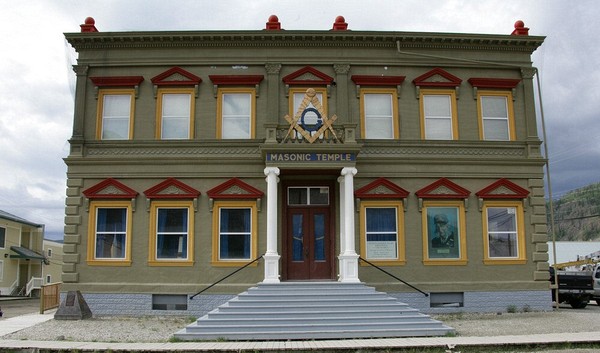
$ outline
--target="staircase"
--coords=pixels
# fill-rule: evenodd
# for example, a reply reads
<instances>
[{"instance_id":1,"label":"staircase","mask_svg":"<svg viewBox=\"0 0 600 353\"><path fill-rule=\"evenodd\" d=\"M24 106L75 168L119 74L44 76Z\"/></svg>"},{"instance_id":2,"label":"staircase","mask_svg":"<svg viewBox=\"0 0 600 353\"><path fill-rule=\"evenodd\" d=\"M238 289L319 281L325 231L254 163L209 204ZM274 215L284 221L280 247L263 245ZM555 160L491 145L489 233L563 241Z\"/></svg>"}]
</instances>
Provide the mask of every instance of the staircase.
<instances>
[{"instance_id":1,"label":"staircase","mask_svg":"<svg viewBox=\"0 0 600 353\"><path fill-rule=\"evenodd\" d=\"M453 328L446 326L382 292L378 292L373 288L360 283L318 282L283 282L275 284L261 283L222 305L175 334L176 338L184 340L213 340L217 339L236 340L286 340L331 339L386 337L441 336L454 332Z\"/></svg>"}]
</instances>

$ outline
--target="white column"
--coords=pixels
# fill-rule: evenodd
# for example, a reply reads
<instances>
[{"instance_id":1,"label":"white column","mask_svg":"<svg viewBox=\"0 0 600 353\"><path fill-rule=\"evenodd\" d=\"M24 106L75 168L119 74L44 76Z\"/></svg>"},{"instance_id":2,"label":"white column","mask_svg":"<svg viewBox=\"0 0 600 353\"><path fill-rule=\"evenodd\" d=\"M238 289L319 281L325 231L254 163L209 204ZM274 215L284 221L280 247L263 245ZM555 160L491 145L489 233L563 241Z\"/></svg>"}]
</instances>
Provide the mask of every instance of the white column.
<instances>
[{"instance_id":1,"label":"white column","mask_svg":"<svg viewBox=\"0 0 600 353\"><path fill-rule=\"evenodd\" d=\"M344 177L340 176L337 180L340 186L339 187L339 212L340 216L339 223L339 235L340 253L338 257L338 281L345 277L344 274L344 265L342 262L342 256L346 250L345 239L345 193L344 189L345 185L344 181Z\"/></svg>"},{"instance_id":2,"label":"white column","mask_svg":"<svg viewBox=\"0 0 600 353\"><path fill-rule=\"evenodd\" d=\"M267 248L263 257L265 272L264 283L276 283L280 282L279 277L279 261L280 257L277 251L277 221L278 217L277 210L277 184L279 180L278 176L280 172L279 168L275 167L268 167L264 169L264 174L266 175L267 189L267 227L266 231L267 241Z\"/></svg>"},{"instance_id":3,"label":"white column","mask_svg":"<svg viewBox=\"0 0 600 353\"><path fill-rule=\"evenodd\" d=\"M341 282L360 282L358 278L358 256L355 250L355 231L354 208L354 195L353 176L357 173L357 169L352 167L347 167L342 169L341 174L343 178L341 185L343 189L341 192L342 195L340 200L343 204L343 214L342 214L344 226L343 233L343 239L342 243L344 247L339 258L340 266L339 273Z\"/></svg>"}]
</instances>

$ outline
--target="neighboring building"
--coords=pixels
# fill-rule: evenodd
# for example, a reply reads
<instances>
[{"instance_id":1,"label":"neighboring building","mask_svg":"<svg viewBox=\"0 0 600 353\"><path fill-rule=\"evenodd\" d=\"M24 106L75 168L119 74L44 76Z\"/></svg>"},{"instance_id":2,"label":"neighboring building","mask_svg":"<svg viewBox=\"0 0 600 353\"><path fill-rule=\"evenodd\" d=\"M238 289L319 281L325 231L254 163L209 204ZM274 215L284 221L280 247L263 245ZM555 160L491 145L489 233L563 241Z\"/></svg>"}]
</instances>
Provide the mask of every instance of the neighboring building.
<instances>
[{"instance_id":1,"label":"neighboring building","mask_svg":"<svg viewBox=\"0 0 600 353\"><path fill-rule=\"evenodd\" d=\"M54 283L61 282L62 269L63 265L63 245L62 240L60 241L48 239L44 239L43 244L43 252L47 259L45 267L44 265L43 276L44 276L43 280L44 284L50 284Z\"/></svg>"},{"instance_id":2,"label":"neighboring building","mask_svg":"<svg viewBox=\"0 0 600 353\"><path fill-rule=\"evenodd\" d=\"M520 20L511 35L388 32L351 30L340 16L330 30L283 30L275 15L270 18L264 30L115 32L99 32L89 17L79 32L65 35L78 54L74 123L69 152L64 246L63 291L80 290L95 314L148 314L160 309L182 309L196 315L260 282L299 281L364 282L425 311L499 311L511 306L550 309L547 240L541 143L537 129L531 55L545 38L530 35ZM215 282L264 253L264 257L203 295L203 300L189 300L188 296ZM360 260L359 256L430 294L427 298Z\"/></svg>"},{"instance_id":3,"label":"neighboring building","mask_svg":"<svg viewBox=\"0 0 600 353\"><path fill-rule=\"evenodd\" d=\"M22 218L0 210L0 295L13 296L37 296L42 285L43 265L45 261L42 245L44 234L44 225L31 222Z\"/></svg>"}]
</instances>

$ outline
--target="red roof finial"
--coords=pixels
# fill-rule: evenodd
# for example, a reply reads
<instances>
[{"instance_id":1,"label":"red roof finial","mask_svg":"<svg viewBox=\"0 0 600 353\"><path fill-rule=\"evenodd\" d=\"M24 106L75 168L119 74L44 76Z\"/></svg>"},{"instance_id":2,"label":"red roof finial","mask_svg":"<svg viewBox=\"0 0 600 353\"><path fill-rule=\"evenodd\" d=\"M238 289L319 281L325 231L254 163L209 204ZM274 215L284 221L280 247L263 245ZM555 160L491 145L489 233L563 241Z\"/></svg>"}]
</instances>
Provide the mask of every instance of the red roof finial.
<instances>
[{"instance_id":1,"label":"red roof finial","mask_svg":"<svg viewBox=\"0 0 600 353\"><path fill-rule=\"evenodd\" d=\"M266 30L280 30L281 28L281 24L279 21L277 16L275 15L271 15L269 18L267 23L266 24Z\"/></svg>"},{"instance_id":2,"label":"red roof finial","mask_svg":"<svg viewBox=\"0 0 600 353\"><path fill-rule=\"evenodd\" d=\"M333 25L333 30L347 30L348 25L349 24L345 22L345 18L342 16L337 16Z\"/></svg>"},{"instance_id":3,"label":"red roof finial","mask_svg":"<svg viewBox=\"0 0 600 353\"><path fill-rule=\"evenodd\" d=\"M511 34L512 35L528 35L529 28L525 27L524 22L521 20L519 20L515 22L514 27L515 28Z\"/></svg>"},{"instance_id":4,"label":"red roof finial","mask_svg":"<svg viewBox=\"0 0 600 353\"><path fill-rule=\"evenodd\" d=\"M81 28L81 32L98 32L97 28L95 26L95 20L91 17L87 17L84 22L84 24L80 25Z\"/></svg>"}]
</instances>

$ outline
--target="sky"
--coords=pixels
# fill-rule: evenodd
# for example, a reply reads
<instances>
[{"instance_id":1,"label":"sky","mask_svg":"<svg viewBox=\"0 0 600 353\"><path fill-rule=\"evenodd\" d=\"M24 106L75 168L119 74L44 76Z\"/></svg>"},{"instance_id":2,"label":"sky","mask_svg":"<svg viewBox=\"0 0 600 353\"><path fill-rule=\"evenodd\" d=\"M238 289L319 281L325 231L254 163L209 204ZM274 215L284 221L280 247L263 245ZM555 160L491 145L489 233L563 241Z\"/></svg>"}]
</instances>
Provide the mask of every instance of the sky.
<instances>
[{"instance_id":1,"label":"sky","mask_svg":"<svg viewBox=\"0 0 600 353\"><path fill-rule=\"evenodd\" d=\"M350 30L506 34L511 33L517 20L523 20L531 35L546 37L544 44L533 53L533 65L539 69L541 103L538 107L539 120L543 109L552 189L555 198L575 189L600 181L600 70L599 66L600 4L597 0L386 0L300 1L276 0L212 0L118 0L5 0L0 13L0 209L36 223L44 224L47 238L62 239L66 184L66 166L62 160L68 155L72 127L75 75L71 67L76 61L76 54L64 39L65 32L78 32L86 17L94 17L98 31L215 30L263 30L270 15L276 14L285 30L329 30L337 16L343 15ZM541 125L539 135L543 137Z\"/></svg>"}]
</instances>

